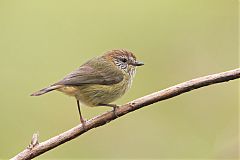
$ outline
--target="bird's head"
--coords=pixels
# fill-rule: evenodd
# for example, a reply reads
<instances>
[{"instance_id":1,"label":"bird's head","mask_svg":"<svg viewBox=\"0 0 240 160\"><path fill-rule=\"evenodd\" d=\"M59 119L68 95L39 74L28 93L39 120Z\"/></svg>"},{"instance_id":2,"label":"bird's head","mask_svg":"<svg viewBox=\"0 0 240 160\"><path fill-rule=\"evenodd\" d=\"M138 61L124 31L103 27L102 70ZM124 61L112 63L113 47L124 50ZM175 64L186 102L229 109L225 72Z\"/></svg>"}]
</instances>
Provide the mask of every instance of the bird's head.
<instances>
[{"instance_id":1,"label":"bird's head","mask_svg":"<svg viewBox=\"0 0 240 160\"><path fill-rule=\"evenodd\" d=\"M119 50L112 50L107 52L104 56L108 59L119 69L123 72L125 72L132 76L134 75L136 71L136 67L144 65L144 63L136 60L136 56L131 52L123 49Z\"/></svg>"}]
</instances>

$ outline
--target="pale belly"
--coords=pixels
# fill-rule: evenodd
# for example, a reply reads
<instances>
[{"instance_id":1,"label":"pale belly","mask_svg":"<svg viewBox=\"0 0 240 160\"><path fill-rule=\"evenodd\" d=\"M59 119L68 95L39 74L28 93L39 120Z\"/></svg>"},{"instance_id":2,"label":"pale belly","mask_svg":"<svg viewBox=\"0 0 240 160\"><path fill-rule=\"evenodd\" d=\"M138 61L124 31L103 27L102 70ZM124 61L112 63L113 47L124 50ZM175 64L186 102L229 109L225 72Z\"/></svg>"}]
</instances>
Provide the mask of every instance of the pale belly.
<instances>
[{"instance_id":1,"label":"pale belly","mask_svg":"<svg viewBox=\"0 0 240 160\"><path fill-rule=\"evenodd\" d=\"M112 85L102 85L92 84L80 86L69 86L58 89L60 91L68 95L76 97L80 102L86 105L91 107L94 106L98 106L101 104L108 104L114 101L119 98L129 89L131 85L131 81L127 81L127 83L123 83L123 80L122 82Z\"/></svg>"}]
</instances>

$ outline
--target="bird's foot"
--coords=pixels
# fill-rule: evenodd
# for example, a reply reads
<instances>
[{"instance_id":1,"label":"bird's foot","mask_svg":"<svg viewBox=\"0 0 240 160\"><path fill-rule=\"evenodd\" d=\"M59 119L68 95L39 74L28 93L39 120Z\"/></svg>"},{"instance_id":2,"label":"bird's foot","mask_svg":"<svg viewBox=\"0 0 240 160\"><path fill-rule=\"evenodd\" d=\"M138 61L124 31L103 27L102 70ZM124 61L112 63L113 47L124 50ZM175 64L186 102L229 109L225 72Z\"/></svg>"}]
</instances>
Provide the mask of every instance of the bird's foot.
<instances>
[{"instance_id":1,"label":"bird's foot","mask_svg":"<svg viewBox=\"0 0 240 160\"><path fill-rule=\"evenodd\" d=\"M80 118L80 121L84 130L86 130L86 120L82 118Z\"/></svg>"},{"instance_id":2,"label":"bird's foot","mask_svg":"<svg viewBox=\"0 0 240 160\"><path fill-rule=\"evenodd\" d=\"M117 117L118 117L117 113L116 112L117 108L119 108L119 106L115 104L107 104L107 106L109 106L113 108L113 112L116 118Z\"/></svg>"},{"instance_id":3,"label":"bird's foot","mask_svg":"<svg viewBox=\"0 0 240 160\"><path fill-rule=\"evenodd\" d=\"M113 112L115 116L115 117L119 117L116 112L116 109L120 107L119 106L115 104L99 104L99 106L108 106L113 108Z\"/></svg>"},{"instance_id":4,"label":"bird's foot","mask_svg":"<svg viewBox=\"0 0 240 160\"><path fill-rule=\"evenodd\" d=\"M116 112L116 109L120 107L117 105L116 104L113 108L113 112L115 116L115 117L119 117Z\"/></svg>"}]
</instances>

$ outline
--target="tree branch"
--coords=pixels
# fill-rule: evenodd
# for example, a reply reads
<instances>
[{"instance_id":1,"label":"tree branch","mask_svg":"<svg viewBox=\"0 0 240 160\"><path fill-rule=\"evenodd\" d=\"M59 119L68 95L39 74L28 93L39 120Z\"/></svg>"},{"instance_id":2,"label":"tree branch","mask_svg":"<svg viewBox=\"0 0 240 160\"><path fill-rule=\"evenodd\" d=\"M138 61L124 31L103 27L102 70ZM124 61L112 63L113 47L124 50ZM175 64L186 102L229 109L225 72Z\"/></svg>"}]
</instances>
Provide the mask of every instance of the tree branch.
<instances>
[{"instance_id":1,"label":"tree branch","mask_svg":"<svg viewBox=\"0 0 240 160\"><path fill-rule=\"evenodd\" d=\"M73 128L67 131L38 144L37 136L32 136L36 138L33 140L34 144L29 144L32 146L27 148L11 159L14 160L22 160L31 159L40 155L58 146L75 138L92 129L103 125L126 114L141 108L160 101L171 98L189 91L213 84L225 82L235 79L240 78L240 68L237 69L215 74L202 77L190 80L171 87L142 97L123 105L115 110L115 112L118 116L117 118L113 111L109 111L95 117L87 121L85 127L85 131L81 123Z\"/></svg>"}]
</instances>

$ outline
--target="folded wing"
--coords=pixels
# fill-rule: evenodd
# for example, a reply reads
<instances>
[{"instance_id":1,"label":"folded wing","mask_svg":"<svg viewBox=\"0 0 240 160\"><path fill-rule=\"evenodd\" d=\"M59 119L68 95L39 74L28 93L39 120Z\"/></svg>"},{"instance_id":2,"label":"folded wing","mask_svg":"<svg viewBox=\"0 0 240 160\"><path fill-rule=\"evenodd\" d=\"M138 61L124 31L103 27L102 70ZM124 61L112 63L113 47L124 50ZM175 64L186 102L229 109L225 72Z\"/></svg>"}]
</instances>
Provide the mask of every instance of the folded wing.
<instances>
[{"instance_id":1,"label":"folded wing","mask_svg":"<svg viewBox=\"0 0 240 160\"><path fill-rule=\"evenodd\" d=\"M92 66L88 64L86 64L82 66L76 70L72 72L65 77L60 81L54 84L55 85L62 85L77 86L85 84L93 84L110 85L118 83L123 80L123 75L121 71L117 69L113 69L114 66L110 66L109 64L106 64L102 63L104 64L99 64L95 66Z\"/></svg>"}]
</instances>

